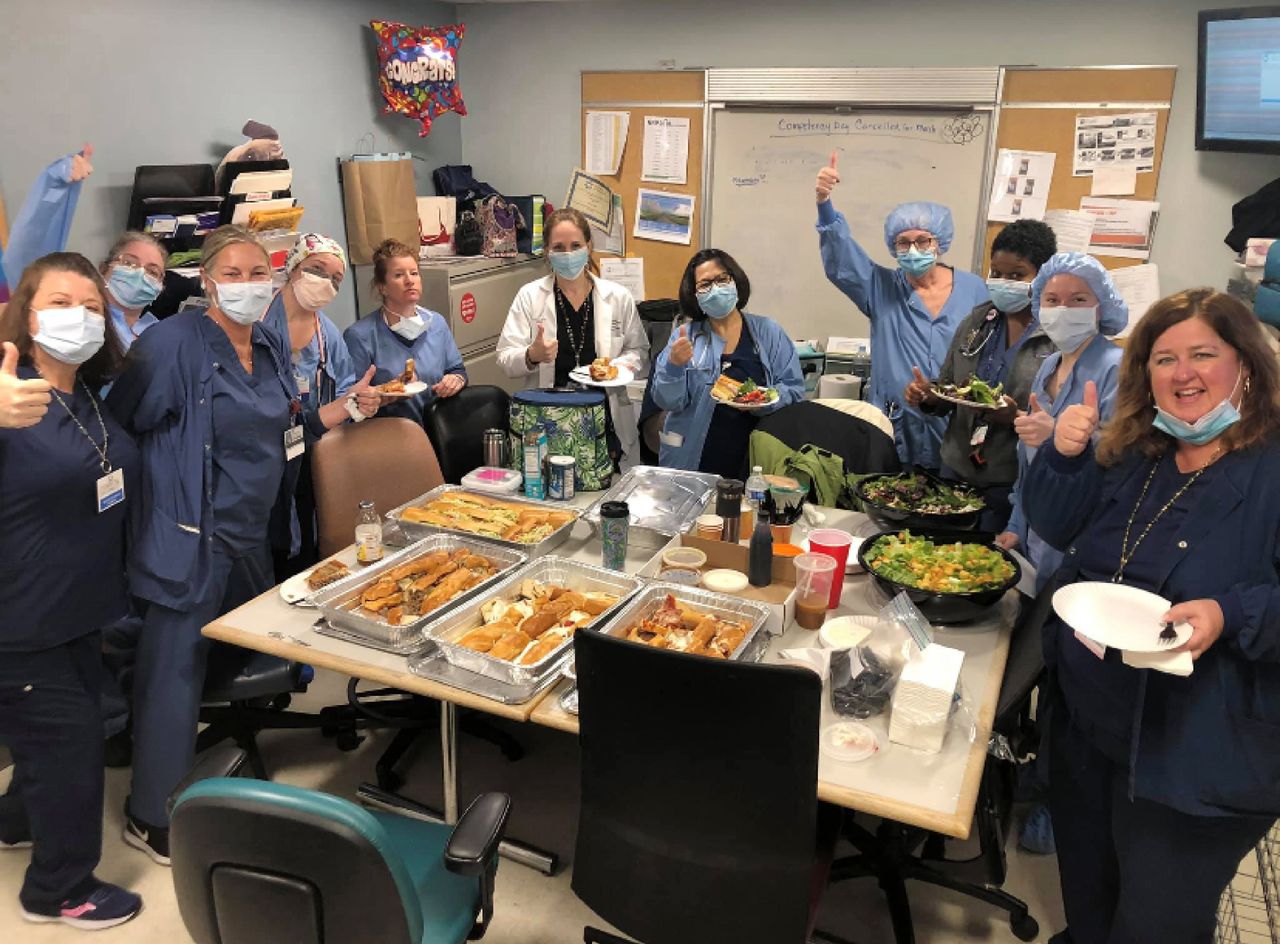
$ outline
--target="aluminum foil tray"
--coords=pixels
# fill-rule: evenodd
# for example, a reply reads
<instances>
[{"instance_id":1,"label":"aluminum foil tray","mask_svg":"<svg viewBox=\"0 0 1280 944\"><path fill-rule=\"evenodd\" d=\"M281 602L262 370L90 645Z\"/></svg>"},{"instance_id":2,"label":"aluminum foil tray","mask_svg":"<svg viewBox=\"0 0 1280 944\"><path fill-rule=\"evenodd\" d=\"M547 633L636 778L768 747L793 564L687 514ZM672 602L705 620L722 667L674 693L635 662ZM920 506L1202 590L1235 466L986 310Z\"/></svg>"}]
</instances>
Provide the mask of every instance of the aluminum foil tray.
<instances>
[{"instance_id":1,"label":"aluminum foil tray","mask_svg":"<svg viewBox=\"0 0 1280 944\"><path fill-rule=\"evenodd\" d=\"M579 515L578 511L562 502L537 501L517 496L496 496L447 484L439 486L420 496L388 512L385 516L387 520L395 522L400 529L414 539L420 539L436 534L453 534L524 552L531 557L539 557L548 553L568 538ZM573 513L574 518L539 542L528 544L479 535L474 533L442 526L404 520L401 515L407 508L423 505L432 500L452 492L460 492L490 500L497 500L510 504L526 506L533 510Z\"/></svg>"},{"instance_id":2,"label":"aluminum foil tray","mask_svg":"<svg viewBox=\"0 0 1280 944\"><path fill-rule=\"evenodd\" d=\"M769 635L763 630L771 612L766 605L675 583L651 582L621 610L604 631L614 636L623 636L630 627L656 611L668 594L695 609L728 619L750 621L750 626L741 643L730 656L733 661L758 662L763 656L768 645Z\"/></svg>"}]
</instances>

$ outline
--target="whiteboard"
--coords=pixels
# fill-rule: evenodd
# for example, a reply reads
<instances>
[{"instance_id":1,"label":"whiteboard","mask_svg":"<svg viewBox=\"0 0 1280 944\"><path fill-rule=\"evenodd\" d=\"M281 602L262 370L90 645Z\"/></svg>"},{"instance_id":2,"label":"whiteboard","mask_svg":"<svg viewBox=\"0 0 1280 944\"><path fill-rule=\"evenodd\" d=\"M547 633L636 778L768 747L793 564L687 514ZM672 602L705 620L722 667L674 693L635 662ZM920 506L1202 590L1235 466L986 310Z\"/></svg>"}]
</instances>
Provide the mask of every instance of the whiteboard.
<instances>
[{"instance_id":1,"label":"whiteboard","mask_svg":"<svg viewBox=\"0 0 1280 944\"><path fill-rule=\"evenodd\" d=\"M842 181L833 195L834 206L846 216L856 240L882 265L896 264L883 241L883 221L894 205L911 200L931 200L950 207L955 223L955 239L943 259L958 269L972 269L976 261L975 244L985 213L982 204L992 120L991 110L872 111L843 114L827 110L724 108L712 110L707 245L725 250L743 266L752 286L747 310L776 319L793 338L822 339L832 336L869 337L869 324L864 314L825 277L819 253L814 186L817 173L835 150Z\"/></svg>"}]
</instances>

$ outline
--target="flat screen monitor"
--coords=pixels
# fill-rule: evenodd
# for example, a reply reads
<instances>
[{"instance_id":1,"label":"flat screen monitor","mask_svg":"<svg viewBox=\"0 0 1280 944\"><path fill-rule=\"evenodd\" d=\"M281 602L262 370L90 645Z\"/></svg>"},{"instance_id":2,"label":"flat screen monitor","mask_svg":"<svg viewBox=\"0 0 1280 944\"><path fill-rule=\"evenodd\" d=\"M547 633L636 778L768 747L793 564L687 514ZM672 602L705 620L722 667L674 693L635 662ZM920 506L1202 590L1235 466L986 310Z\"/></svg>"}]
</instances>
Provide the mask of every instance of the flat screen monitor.
<instances>
[{"instance_id":1,"label":"flat screen monitor","mask_svg":"<svg viewBox=\"0 0 1280 944\"><path fill-rule=\"evenodd\" d=\"M1280 153L1280 6L1199 11L1196 146L1198 150Z\"/></svg>"}]
</instances>

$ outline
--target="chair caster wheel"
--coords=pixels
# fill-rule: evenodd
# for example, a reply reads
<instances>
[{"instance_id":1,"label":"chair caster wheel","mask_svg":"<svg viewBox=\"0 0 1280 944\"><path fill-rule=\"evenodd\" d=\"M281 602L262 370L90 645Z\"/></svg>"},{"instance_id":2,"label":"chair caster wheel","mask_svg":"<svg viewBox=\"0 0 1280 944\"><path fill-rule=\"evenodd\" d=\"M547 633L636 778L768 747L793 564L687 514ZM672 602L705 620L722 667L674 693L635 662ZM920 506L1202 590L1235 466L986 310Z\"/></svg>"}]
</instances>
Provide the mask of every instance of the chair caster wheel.
<instances>
[{"instance_id":1,"label":"chair caster wheel","mask_svg":"<svg viewBox=\"0 0 1280 944\"><path fill-rule=\"evenodd\" d=\"M1021 915L1011 916L1010 921L1011 932L1021 941L1028 942L1035 940L1039 934L1039 924L1028 912Z\"/></svg>"},{"instance_id":2,"label":"chair caster wheel","mask_svg":"<svg viewBox=\"0 0 1280 944\"><path fill-rule=\"evenodd\" d=\"M338 749L344 752L349 752L355 750L363 740L363 737L353 731L340 731L335 736L335 743Z\"/></svg>"}]
</instances>

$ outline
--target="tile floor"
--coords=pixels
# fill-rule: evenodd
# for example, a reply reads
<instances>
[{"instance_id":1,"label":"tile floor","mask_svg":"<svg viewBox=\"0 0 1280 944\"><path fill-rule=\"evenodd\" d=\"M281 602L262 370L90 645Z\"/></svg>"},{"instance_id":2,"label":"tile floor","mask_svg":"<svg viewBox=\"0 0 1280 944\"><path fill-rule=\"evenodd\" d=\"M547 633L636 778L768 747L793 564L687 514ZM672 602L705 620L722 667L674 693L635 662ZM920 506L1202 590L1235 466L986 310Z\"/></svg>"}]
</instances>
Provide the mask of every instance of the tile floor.
<instances>
[{"instance_id":1,"label":"tile floor","mask_svg":"<svg viewBox=\"0 0 1280 944\"><path fill-rule=\"evenodd\" d=\"M508 834L560 855L567 866L551 879L527 868L505 861L499 871L495 921L485 941L494 944L568 944L582 940L581 928L593 915L570 891L571 868L578 790L575 739L557 732L514 724L509 727L527 749L525 759L509 765L492 746L464 736L460 746L461 794L464 799L488 788L511 792L514 805ZM128 789L128 771L108 771L103 856L98 876L140 891L146 904L138 919L105 933L103 940L119 944L190 941L179 916L168 870L155 865L120 841L122 803ZM343 754L316 732L279 732L263 737L264 753L276 779L351 797L359 782L372 777L374 761L390 734L373 733L354 753ZM918 940L923 944L1011 942L1016 940L994 910L945 891L912 884L910 890ZM893 940L890 926L875 882L864 880L831 887L824 900L818 925L858 944L884 944ZM1024 855L1011 847L1008 891L1026 900L1042 928L1041 941L1062 925L1055 859ZM58 925L31 925L22 920L15 897L29 853L0 851L0 941L16 944L51 944L81 939L83 933ZM440 803L438 739L431 737L409 770L405 794L428 804ZM296 709L309 710L345 700L345 679L322 671L308 693L295 701ZM8 772L0 770L0 787L7 785ZM963 843L950 854L964 856Z\"/></svg>"}]
</instances>

